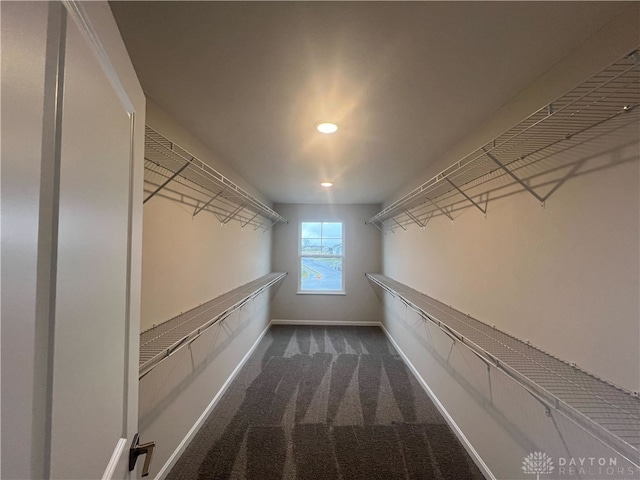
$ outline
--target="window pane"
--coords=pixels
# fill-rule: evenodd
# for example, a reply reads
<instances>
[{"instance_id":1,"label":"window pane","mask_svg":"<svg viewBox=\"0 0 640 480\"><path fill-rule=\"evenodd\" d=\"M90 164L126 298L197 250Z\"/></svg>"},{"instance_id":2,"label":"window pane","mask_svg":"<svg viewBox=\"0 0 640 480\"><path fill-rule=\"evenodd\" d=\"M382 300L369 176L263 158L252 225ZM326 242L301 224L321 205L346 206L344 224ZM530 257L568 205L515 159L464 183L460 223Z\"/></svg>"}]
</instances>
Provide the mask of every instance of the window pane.
<instances>
[{"instance_id":1,"label":"window pane","mask_svg":"<svg viewBox=\"0 0 640 480\"><path fill-rule=\"evenodd\" d=\"M338 222L326 222L322 224L322 237L337 238L342 238L342 223Z\"/></svg>"},{"instance_id":2,"label":"window pane","mask_svg":"<svg viewBox=\"0 0 640 480\"><path fill-rule=\"evenodd\" d=\"M342 243L343 243L341 238L322 238L322 253L328 255L342 255Z\"/></svg>"},{"instance_id":3,"label":"window pane","mask_svg":"<svg viewBox=\"0 0 640 480\"><path fill-rule=\"evenodd\" d=\"M302 239L307 238L321 238L322 224L318 222L302 222L301 235Z\"/></svg>"},{"instance_id":4,"label":"window pane","mask_svg":"<svg viewBox=\"0 0 640 480\"><path fill-rule=\"evenodd\" d=\"M302 257L301 272L301 286L302 290L319 291L342 291L342 258L316 258Z\"/></svg>"},{"instance_id":5,"label":"window pane","mask_svg":"<svg viewBox=\"0 0 640 480\"><path fill-rule=\"evenodd\" d=\"M311 255L318 255L322 254L322 245L320 239L316 239L302 238L302 254Z\"/></svg>"}]
</instances>

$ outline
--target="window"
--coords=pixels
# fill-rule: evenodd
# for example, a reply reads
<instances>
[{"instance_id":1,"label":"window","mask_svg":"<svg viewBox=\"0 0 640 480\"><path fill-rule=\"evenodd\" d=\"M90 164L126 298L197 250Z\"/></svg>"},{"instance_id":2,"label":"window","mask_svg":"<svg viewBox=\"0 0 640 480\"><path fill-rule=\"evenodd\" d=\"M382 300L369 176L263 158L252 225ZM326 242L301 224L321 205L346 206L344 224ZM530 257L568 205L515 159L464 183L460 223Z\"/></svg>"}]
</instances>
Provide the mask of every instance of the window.
<instances>
[{"instance_id":1,"label":"window","mask_svg":"<svg viewBox=\"0 0 640 480\"><path fill-rule=\"evenodd\" d=\"M299 293L308 293L339 294L344 293L343 260L344 251L343 247L344 241L343 226L342 222L302 222L300 230L299 256L300 258Z\"/></svg>"}]
</instances>

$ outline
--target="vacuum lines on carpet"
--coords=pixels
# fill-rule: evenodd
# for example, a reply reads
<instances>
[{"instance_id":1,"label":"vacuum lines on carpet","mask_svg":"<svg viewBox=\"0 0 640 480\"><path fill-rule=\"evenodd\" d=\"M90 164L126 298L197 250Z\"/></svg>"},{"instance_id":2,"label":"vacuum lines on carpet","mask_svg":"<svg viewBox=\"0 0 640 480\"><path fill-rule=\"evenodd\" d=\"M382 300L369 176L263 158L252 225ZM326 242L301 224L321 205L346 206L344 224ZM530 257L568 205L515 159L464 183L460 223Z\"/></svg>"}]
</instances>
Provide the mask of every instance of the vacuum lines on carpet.
<instances>
[{"instance_id":1,"label":"vacuum lines on carpet","mask_svg":"<svg viewBox=\"0 0 640 480\"><path fill-rule=\"evenodd\" d=\"M263 480L288 479L320 480L383 479L477 480L484 478L427 395L379 327L309 326L274 325L270 329L168 476L168 480L241 479Z\"/></svg>"}]
</instances>

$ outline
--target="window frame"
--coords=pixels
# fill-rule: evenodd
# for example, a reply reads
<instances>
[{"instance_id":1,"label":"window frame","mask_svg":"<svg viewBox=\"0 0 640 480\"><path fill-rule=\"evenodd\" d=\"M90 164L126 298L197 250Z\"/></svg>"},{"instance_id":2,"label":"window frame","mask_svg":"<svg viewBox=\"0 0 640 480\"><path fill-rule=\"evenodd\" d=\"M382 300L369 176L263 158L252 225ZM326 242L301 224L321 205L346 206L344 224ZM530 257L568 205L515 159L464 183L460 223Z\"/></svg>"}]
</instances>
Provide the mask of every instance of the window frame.
<instances>
[{"instance_id":1,"label":"window frame","mask_svg":"<svg viewBox=\"0 0 640 480\"><path fill-rule=\"evenodd\" d=\"M297 249L298 257L297 269L298 273L297 294L302 295L346 295L345 278L345 242L345 238L346 234L345 229L345 222L341 220L303 220L298 222ZM302 262L303 258L339 258L342 260L341 281L341 290L303 290L302 285ZM303 254L302 249L302 227L304 223L340 223L342 235L342 246L340 255L316 254ZM320 239L325 238L321 236Z\"/></svg>"}]
</instances>

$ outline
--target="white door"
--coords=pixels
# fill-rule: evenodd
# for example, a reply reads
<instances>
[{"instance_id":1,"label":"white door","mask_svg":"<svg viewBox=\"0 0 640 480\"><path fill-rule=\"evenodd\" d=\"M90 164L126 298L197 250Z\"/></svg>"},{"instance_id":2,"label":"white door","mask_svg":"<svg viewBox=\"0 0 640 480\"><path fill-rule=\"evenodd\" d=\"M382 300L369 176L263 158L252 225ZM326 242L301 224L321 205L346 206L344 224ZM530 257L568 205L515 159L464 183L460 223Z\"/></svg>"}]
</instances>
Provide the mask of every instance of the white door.
<instances>
[{"instance_id":1,"label":"white door","mask_svg":"<svg viewBox=\"0 0 640 480\"><path fill-rule=\"evenodd\" d=\"M24 93L24 98L42 99L42 110L29 121L32 131L36 122L40 133L13 143L9 157L3 148L3 165L23 161L23 152L39 141L39 169L30 173L40 179L16 178L40 186L32 195L16 187L7 208L37 205L37 229L16 234L23 245L34 244L36 258L10 267L36 266L32 285L14 286L3 265L3 298L6 289L33 287L35 308L32 339L18 338L32 354L33 379L30 444L32 459L30 474L33 478L72 479L129 478L128 453L137 427L139 308L140 285L144 98L107 2L51 2L45 7L19 3L2 9L2 24L11 30L3 34L3 62L16 59L35 68L11 71L3 85ZM46 25L45 42L26 46L29 30ZM12 387L4 382L5 368L18 378L23 365L3 364L3 390ZM11 245L5 245L5 231L12 215L3 220L3 256L12 255ZM3 460L13 457L10 446L3 441ZM25 108L17 100L10 105L17 113ZM28 135L23 131L12 131L10 135ZM3 113L3 123L14 118ZM43 78L31 73L43 69ZM16 459L15 469L23 468ZM3 308L3 326L7 313ZM3 417L12 413L3 409ZM18 414L27 415L17 406Z\"/></svg>"}]
</instances>

